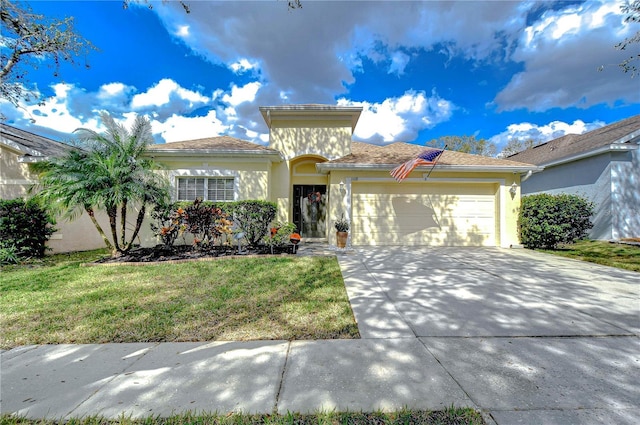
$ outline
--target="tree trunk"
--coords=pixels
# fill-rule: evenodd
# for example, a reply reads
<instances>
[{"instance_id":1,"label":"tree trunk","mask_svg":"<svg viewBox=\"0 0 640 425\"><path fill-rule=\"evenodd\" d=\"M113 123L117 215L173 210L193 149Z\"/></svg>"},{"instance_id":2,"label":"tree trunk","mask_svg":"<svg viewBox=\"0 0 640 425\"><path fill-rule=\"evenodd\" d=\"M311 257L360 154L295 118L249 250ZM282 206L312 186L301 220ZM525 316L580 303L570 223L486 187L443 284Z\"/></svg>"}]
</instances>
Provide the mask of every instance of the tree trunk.
<instances>
[{"instance_id":1,"label":"tree trunk","mask_svg":"<svg viewBox=\"0 0 640 425\"><path fill-rule=\"evenodd\" d=\"M142 224L144 220L146 209L146 205L143 204L138 214L135 228L130 241L126 247L125 251L128 251L131 247L140 230Z\"/></svg>"},{"instance_id":2,"label":"tree trunk","mask_svg":"<svg viewBox=\"0 0 640 425\"><path fill-rule=\"evenodd\" d=\"M113 243L115 250L116 255L122 253L122 249L119 244L118 240L117 231L117 206L113 205L107 207L106 210L108 215L110 226L112 237L114 242Z\"/></svg>"},{"instance_id":3,"label":"tree trunk","mask_svg":"<svg viewBox=\"0 0 640 425\"><path fill-rule=\"evenodd\" d=\"M127 202L126 200L122 202L121 211L121 241L120 245L124 248L123 249L127 246L126 237L126 229L127 207Z\"/></svg>"},{"instance_id":4,"label":"tree trunk","mask_svg":"<svg viewBox=\"0 0 640 425\"><path fill-rule=\"evenodd\" d=\"M113 245L109 240L105 233L98 222L95 217L95 213L92 208L88 207L85 207L85 210L89 216L95 227L99 233L108 249L112 252L112 256L115 252L115 249Z\"/></svg>"}]
</instances>

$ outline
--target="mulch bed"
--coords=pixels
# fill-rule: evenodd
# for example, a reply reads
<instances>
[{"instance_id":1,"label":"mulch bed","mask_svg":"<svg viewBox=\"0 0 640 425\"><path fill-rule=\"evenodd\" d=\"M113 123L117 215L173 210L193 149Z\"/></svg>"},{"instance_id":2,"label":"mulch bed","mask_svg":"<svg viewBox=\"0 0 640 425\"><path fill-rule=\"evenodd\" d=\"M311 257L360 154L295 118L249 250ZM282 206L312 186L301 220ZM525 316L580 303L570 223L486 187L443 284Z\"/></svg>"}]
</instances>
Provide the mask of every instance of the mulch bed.
<instances>
[{"instance_id":1,"label":"mulch bed","mask_svg":"<svg viewBox=\"0 0 640 425\"><path fill-rule=\"evenodd\" d=\"M267 246L260 246L251 248L243 247L243 251L238 253L238 247L224 246L216 246L203 249L198 249L192 246L184 245L179 245L168 249L161 245L149 248L137 248L133 249L124 255L117 257L108 257L97 260L94 264L131 263L178 262L192 260L203 260L221 257L237 257L246 256L294 254L294 249L292 244L284 247L274 247L272 252L271 248Z\"/></svg>"}]
</instances>

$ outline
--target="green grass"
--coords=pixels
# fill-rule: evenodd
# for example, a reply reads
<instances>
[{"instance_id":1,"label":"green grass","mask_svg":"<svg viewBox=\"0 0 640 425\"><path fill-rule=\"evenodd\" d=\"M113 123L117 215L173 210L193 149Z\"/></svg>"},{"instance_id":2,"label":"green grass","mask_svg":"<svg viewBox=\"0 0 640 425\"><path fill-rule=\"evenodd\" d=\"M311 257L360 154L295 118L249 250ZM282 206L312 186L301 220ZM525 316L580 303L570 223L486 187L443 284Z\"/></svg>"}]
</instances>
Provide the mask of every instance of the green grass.
<instances>
[{"instance_id":1,"label":"green grass","mask_svg":"<svg viewBox=\"0 0 640 425\"><path fill-rule=\"evenodd\" d=\"M541 251L556 255L567 257L628 270L640 272L640 246L612 243L604 241L597 241L583 240L570 245L563 246L555 250L541 250Z\"/></svg>"},{"instance_id":2,"label":"green grass","mask_svg":"<svg viewBox=\"0 0 640 425\"><path fill-rule=\"evenodd\" d=\"M139 266L123 265L82 267L82 263L93 261L103 255L104 250L84 253L55 255L42 260L23 265L2 267L0 283L0 346L5 349L30 344L190 341L232 340L359 338L358 330L349 304L340 270L335 257L278 257L230 258L207 261Z\"/></svg>"},{"instance_id":3,"label":"green grass","mask_svg":"<svg viewBox=\"0 0 640 425\"><path fill-rule=\"evenodd\" d=\"M165 418L154 417L134 419L124 417L114 420L109 420L99 417L90 417L79 419L71 419L63 423L70 425L174 425L188 424L211 425L252 425L256 424L291 425L344 425L374 424L379 425L404 424L449 425L481 425L485 423L480 413L470 408L461 408L452 407L439 411L424 411L403 409L399 411L386 413L380 412L371 413L357 412L334 412L311 414L290 413L285 415L270 415L260 414L256 415L238 414L226 415L185 413ZM5 415L0 417L0 425L32 424L37 425L51 425L63 422L48 420L29 420Z\"/></svg>"}]
</instances>

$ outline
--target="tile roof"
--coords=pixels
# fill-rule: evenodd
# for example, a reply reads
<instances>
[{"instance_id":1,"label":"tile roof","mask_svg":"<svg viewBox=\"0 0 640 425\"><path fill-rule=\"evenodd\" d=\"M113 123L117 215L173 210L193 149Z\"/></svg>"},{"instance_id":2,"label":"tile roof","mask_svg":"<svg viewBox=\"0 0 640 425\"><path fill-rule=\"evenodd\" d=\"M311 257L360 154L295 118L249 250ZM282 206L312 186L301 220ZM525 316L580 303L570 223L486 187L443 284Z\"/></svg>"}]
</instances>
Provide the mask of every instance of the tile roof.
<instances>
[{"instance_id":1,"label":"tile roof","mask_svg":"<svg viewBox=\"0 0 640 425\"><path fill-rule=\"evenodd\" d=\"M61 143L48 138L31 133L8 125L0 122L0 137L14 143L21 151L28 155L36 157L55 157L63 155L74 148L72 146Z\"/></svg>"},{"instance_id":2,"label":"tile roof","mask_svg":"<svg viewBox=\"0 0 640 425\"><path fill-rule=\"evenodd\" d=\"M569 134L507 157L507 159L511 160L527 162L538 165L548 164L571 156L587 152L616 143L628 143L632 140L640 137L640 114L612 124L580 135L574 134Z\"/></svg>"},{"instance_id":3,"label":"tile roof","mask_svg":"<svg viewBox=\"0 0 640 425\"><path fill-rule=\"evenodd\" d=\"M157 151L168 150L186 150L200 150L234 152L253 152L260 151L260 152L277 154L277 151L257 144L228 136L219 136L206 138L161 144L150 145L148 149Z\"/></svg>"},{"instance_id":4,"label":"tile roof","mask_svg":"<svg viewBox=\"0 0 640 425\"><path fill-rule=\"evenodd\" d=\"M385 146L381 146L353 141L351 148L351 154L341 158L327 162L330 164L354 164L385 165L394 166L412 159L425 150L430 148L424 146L400 142L393 143ZM465 166L500 167L524 167L531 166L531 164L496 158L470 154L454 151L446 150L436 162L440 165Z\"/></svg>"}]
</instances>

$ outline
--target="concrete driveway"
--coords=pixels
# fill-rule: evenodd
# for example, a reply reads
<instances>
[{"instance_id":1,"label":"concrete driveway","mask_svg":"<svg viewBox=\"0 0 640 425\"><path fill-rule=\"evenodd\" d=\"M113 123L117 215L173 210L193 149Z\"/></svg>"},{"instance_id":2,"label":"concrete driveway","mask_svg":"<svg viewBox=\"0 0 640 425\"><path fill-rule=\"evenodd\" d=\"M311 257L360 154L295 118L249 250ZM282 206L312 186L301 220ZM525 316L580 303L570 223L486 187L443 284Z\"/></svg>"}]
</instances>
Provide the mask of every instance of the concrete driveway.
<instances>
[{"instance_id":1,"label":"concrete driveway","mask_svg":"<svg viewBox=\"0 0 640 425\"><path fill-rule=\"evenodd\" d=\"M355 249L353 253L339 257L348 292L363 339L417 338L447 371L474 403L492 415L498 423L638 423L640 419L640 274L519 249L370 247Z\"/></svg>"}]
</instances>

